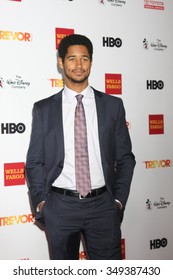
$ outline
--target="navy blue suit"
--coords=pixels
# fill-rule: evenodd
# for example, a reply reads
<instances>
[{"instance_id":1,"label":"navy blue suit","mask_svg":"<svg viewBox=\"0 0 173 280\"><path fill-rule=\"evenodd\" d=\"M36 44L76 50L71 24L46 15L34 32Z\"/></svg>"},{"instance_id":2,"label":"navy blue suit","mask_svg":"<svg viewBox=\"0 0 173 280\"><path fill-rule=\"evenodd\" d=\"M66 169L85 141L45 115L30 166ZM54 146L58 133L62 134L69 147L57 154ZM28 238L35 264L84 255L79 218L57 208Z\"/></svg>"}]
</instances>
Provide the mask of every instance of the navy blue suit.
<instances>
[{"instance_id":1,"label":"navy blue suit","mask_svg":"<svg viewBox=\"0 0 173 280\"><path fill-rule=\"evenodd\" d=\"M26 172L32 204L35 210L37 206L41 201L45 200L50 191L53 182L60 174L63 168L64 160L64 141L62 115L62 90L60 92L52 96L39 101L34 104L32 130L29 148L28 150L26 164ZM115 198L121 202L124 210L128 197L135 164L135 158L131 149L131 142L126 124L124 107L121 99L113 96L111 96L93 89L94 91L98 121L99 142L100 144L101 158L105 181L107 190L111 197ZM36 216L36 220L41 220L42 216L40 213L35 211Z\"/></svg>"}]
</instances>

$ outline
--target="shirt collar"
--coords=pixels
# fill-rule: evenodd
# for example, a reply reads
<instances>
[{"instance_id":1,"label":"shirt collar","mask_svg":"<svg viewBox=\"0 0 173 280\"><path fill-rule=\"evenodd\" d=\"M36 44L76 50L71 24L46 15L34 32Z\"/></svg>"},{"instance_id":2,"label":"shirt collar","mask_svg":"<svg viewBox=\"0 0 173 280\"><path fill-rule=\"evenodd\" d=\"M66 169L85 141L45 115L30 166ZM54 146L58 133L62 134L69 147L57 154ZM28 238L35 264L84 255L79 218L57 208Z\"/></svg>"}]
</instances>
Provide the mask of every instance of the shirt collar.
<instances>
[{"instance_id":1,"label":"shirt collar","mask_svg":"<svg viewBox=\"0 0 173 280\"><path fill-rule=\"evenodd\" d=\"M74 97L80 93L78 93L70 89L65 85L63 93L64 93L64 97L65 99L71 101L76 99ZM85 97L82 98L86 99L89 99L94 97L94 93L93 90L89 84L80 94L81 94Z\"/></svg>"}]
</instances>

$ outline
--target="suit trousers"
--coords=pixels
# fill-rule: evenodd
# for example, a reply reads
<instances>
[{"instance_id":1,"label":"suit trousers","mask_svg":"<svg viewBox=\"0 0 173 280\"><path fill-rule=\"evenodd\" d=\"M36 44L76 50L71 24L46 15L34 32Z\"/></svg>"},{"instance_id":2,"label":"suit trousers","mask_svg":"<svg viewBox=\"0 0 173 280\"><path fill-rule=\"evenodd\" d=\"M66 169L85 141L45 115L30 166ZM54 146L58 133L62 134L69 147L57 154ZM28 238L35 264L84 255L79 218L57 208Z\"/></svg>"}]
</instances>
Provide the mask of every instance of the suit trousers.
<instances>
[{"instance_id":1,"label":"suit trousers","mask_svg":"<svg viewBox=\"0 0 173 280\"><path fill-rule=\"evenodd\" d=\"M48 240L50 245L50 258L54 260L75 260L79 259L79 251L81 236L82 233L87 253L88 259L93 260L119 260L122 258L121 253L121 214L118 206L114 199L107 191L97 196L89 198L81 199L74 197L64 195L51 191L48 195L44 206L42 212L47 229Z\"/></svg>"}]
</instances>

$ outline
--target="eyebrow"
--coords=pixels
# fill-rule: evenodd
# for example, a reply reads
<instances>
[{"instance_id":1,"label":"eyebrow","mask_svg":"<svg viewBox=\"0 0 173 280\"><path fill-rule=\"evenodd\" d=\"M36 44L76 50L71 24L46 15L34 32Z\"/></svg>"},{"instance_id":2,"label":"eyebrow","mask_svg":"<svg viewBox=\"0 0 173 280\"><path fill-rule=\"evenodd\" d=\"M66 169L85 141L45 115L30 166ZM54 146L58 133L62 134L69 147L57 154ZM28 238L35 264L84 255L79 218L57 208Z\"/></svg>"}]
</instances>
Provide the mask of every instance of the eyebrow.
<instances>
[{"instance_id":1,"label":"eyebrow","mask_svg":"<svg viewBox=\"0 0 173 280\"><path fill-rule=\"evenodd\" d=\"M90 60L90 56L88 55L82 55L81 57L89 58ZM74 57L76 57L76 55L68 55L67 58Z\"/></svg>"}]
</instances>

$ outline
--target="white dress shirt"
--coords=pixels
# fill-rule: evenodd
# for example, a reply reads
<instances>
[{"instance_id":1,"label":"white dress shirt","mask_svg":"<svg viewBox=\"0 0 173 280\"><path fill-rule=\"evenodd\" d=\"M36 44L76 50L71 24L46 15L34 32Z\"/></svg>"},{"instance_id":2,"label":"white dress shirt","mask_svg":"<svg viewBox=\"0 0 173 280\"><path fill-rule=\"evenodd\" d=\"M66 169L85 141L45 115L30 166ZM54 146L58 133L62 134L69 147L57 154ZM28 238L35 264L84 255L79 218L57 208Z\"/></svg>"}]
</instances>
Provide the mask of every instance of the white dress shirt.
<instances>
[{"instance_id":1,"label":"white dress shirt","mask_svg":"<svg viewBox=\"0 0 173 280\"><path fill-rule=\"evenodd\" d=\"M64 166L62 172L58 178L54 181L53 186L72 190L76 190L75 169L74 141L74 122L75 110L77 102L76 96L78 93L70 89L65 86L62 97L63 126L65 151ZM88 150L89 156L90 173L92 189L99 188L105 185L105 183L101 161L100 148L98 136L98 125L95 98L93 90L89 85L81 94L84 96L82 100L84 107L86 119L87 127Z\"/></svg>"}]
</instances>

